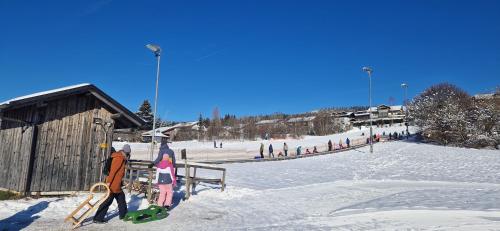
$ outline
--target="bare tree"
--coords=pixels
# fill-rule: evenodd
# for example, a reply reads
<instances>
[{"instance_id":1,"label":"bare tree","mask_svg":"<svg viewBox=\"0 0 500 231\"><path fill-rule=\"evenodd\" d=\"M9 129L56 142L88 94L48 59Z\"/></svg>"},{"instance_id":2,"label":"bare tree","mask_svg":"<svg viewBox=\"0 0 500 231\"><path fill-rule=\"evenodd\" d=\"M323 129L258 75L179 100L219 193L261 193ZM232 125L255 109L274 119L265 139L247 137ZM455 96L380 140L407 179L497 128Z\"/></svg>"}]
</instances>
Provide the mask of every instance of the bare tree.
<instances>
[{"instance_id":1,"label":"bare tree","mask_svg":"<svg viewBox=\"0 0 500 231\"><path fill-rule=\"evenodd\" d=\"M219 137L221 130L221 126L220 115L218 107L215 107L212 112L212 118L210 122L210 125L208 129L209 136L213 139Z\"/></svg>"},{"instance_id":2,"label":"bare tree","mask_svg":"<svg viewBox=\"0 0 500 231\"><path fill-rule=\"evenodd\" d=\"M320 135L320 136L329 134L333 133L333 116L329 113L323 110L322 110L317 113L317 114L313 122L314 124L314 128L316 135Z\"/></svg>"}]
</instances>

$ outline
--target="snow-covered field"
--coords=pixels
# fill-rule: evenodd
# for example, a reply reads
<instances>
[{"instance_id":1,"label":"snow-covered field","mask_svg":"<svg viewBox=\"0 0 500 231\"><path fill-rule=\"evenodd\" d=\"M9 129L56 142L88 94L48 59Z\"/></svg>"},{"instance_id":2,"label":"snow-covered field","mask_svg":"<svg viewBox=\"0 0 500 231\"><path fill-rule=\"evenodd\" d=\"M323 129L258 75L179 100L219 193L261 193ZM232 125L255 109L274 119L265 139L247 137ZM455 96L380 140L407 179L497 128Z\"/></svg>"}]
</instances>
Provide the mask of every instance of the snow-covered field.
<instances>
[{"instance_id":1,"label":"snow-covered field","mask_svg":"<svg viewBox=\"0 0 500 231\"><path fill-rule=\"evenodd\" d=\"M112 218L105 226L86 222L80 230L500 230L500 150L481 150L446 147L402 141L386 143L379 143L374 146L375 153L370 154L367 147L335 154L281 161L227 164L227 191L221 192L217 186L199 185L196 189L197 193L187 201L180 201L181 191L176 194L175 207L165 220L136 225L120 221L116 216L116 207L111 208ZM22 228L30 230L65 230L70 226L63 223L63 218L87 196L83 194L75 197L34 199L11 201L0 201L0 229L15 230ZM130 210L148 207L147 202L137 195L127 195ZM200 174L211 174L205 171Z\"/></svg>"},{"instance_id":2,"label":"snow-covered field","mask_svg":"<svg viewBox=\"0 0 500 231\"><path fill-rule=\"evenodd\" d=\"M244 159L252 158L259 155L259 149L262 142L265 146L265 153L267 157L269 143L273 145L275 156L279 151L283 151L283 143L286 142L289 147L289 153L295 155L297 146L302 146L303 153L307 148L311 150L316 145L319 151L323 151L327 150L327 144L330 139L337 147L340 140L345 144L346 137L352 141L364 142L369 135L369 128L363 126L361 129L355 128L344 133L328 135L329 136L306 136L301 139L280 139L253 141L222 141L223 148L214 148L213 142L209 141L204 142L190 141L173 142L170 146L175 152L180 160L180 149L187 149L187 156L189 160L199 161L229 159ZM149 160L151 151L151 143L130 143L132 150L132 159L136 159ZM400 124L396 124L390 127L373 128L373 134L391 133L396 132L401 133L407 128ZM113 146L118 150L126 143L124 142L114 142ZM416 128L410 126L410 132L414 133ZM218 147L221 141L217 141ZM154 148L157 152L158 147Z\"/></svg>"}]
</instances>

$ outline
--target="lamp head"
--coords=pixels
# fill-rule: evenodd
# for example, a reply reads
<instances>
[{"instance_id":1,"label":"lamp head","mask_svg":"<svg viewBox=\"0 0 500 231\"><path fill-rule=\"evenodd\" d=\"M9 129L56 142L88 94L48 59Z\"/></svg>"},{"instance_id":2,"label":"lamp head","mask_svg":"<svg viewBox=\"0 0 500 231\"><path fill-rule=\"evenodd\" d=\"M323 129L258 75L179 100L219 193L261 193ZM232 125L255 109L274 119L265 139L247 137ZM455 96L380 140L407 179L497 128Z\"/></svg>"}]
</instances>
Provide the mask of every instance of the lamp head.
<instances>
[{"instance_id":1,"label":"lamp head","mask_svg":"<svg viewBox=\"0 0 500 231\"><path fill-rule=\"evenodd\" d=\"M153 44L147 44L146 47L152 51L156 56L159 56L161 52L161 50L160 46Z\"/></svg>"},{"instance_id":2,"label":"lamp head","mask_svg":"<svg viewBox=\"0 0 500 231\"><path fill-rule=\"evenodd\" d=\"M406 83L402 83L401 86L403 88L407 87L408 85Z\"/></svg>"},{"instance_id":3,"label":"lamp head","mask_svg":"<svg viewBox=\"0 0 500 231\"><path fill-rule=\"evenodd\" d=\"M363 71L369 73L370 75L373 71L373 69L369 67L363 67L362 69Z\"/></svg>"}]
</instances>

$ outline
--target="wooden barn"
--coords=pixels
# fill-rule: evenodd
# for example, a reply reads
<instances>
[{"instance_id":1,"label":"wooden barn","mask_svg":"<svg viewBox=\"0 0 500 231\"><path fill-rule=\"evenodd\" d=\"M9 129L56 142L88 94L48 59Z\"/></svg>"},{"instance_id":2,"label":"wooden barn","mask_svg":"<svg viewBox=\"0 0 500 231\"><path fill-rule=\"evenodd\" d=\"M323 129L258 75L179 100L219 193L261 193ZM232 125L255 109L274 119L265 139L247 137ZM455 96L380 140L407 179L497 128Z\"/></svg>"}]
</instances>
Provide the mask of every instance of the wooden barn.
<instances>
[{"instance_id":1,"label":"wooden barn","mask_svg":"<svg viewBox=\"0 0 500 231\"><path fill-rule=\"evenodd\" d=\"M49 192L61 192L89 190L91 185L103 179L102 170L103 163L110 152L114 129L131 128L141 126L144 121L92 84L82 84L34 94L16 98L0 103L0 188L26 193Z\"/></svg>"}]
</instances>

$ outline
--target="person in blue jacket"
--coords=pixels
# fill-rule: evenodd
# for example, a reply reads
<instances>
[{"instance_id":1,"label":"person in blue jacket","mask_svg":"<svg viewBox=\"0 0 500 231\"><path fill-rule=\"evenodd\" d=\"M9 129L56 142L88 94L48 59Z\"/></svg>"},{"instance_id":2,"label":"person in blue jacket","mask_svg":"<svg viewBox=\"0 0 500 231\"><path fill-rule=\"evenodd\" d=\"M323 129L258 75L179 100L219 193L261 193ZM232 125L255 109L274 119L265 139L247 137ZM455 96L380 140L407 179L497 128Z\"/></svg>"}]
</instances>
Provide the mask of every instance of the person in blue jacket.
<instances>
[{"instance_id":1,"label":"person in blue jacket","mask_svg":"<svg viewBox=\"0 0 500 231\"><path fill-rule=\"evenodd\" d=\"M346 138L347 149L348 148L350 148L350 142L349 138Z\"/></svg>"}]
</instances>

